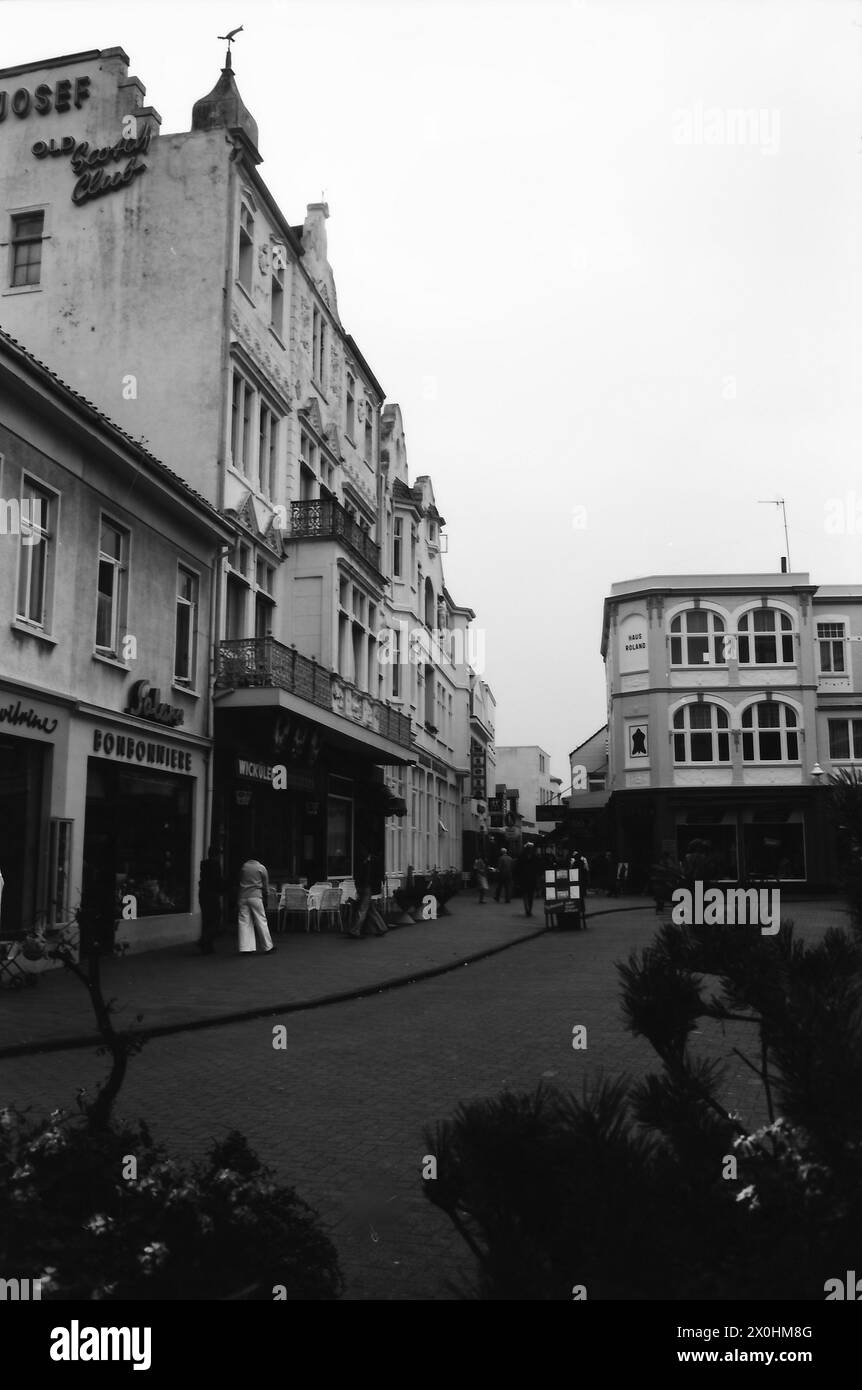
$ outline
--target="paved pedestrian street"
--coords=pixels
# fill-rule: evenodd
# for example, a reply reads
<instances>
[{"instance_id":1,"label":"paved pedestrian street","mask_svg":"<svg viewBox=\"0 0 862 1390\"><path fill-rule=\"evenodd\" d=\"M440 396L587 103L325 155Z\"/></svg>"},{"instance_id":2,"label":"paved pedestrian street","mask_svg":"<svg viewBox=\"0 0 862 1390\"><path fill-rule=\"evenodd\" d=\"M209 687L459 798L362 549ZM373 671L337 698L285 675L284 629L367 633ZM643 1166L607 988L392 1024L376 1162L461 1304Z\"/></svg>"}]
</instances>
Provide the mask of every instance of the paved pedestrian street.
<instances>
[{"instance_id":1,"label":"paved pedestrian street","mask_svg":"<svg viewBox=\"0 0 862 1390\"><path fill-rule=\"evenodd\" d=\"M589 932L546 933L448 973L356 1000L152 1039L132 1061L118 1106L121 1116L146 1118L155 1135L183 1155L193 1157L213 1138L237 1126L276 1172L322 1213L334 1236L347 1282L348 1300L452 1299L450 1282L471 1275L471 1257L446 1220L422 1195L423 1127L450 1115L459 1101L508 1088L530 1090L542 1079L576 1090L596 1075L641 1074L653 1064L649 1044L631 1037L621 1021L616 963L651 940L657 921L650 903L592 918ZM92 1091L107 1064L87 1049L8 1058L0 1063L3 1100L43 1108L72 1105L79 1084ZM525 920L520 904L477 906L461 897L455 904L461 950L477 950L542 922ZM315 952L379 951L381 979L390 967L382 953L411 950L418 957L443 919L360 944L297 938L290 946ZM785 911L807 936L846 921L839 904L787 905ZM746 1110L759 1085L740 1062L729 1078L735 1104L756 1123L763 1118ZM736 1032L705 1031L698 1044L707 1050L751 1043L739 1024ZM268 961L235 961L235 1008L241 1005L246 972L266 970ZM587 1026L587 1051L572 1049L573 1025ZM273 1026L285 1026L287 1049L273 1049ZM47 980L12 1003L50 988ZM597 898L593 912L614 906Z\"/></svg>"}]
</instances>

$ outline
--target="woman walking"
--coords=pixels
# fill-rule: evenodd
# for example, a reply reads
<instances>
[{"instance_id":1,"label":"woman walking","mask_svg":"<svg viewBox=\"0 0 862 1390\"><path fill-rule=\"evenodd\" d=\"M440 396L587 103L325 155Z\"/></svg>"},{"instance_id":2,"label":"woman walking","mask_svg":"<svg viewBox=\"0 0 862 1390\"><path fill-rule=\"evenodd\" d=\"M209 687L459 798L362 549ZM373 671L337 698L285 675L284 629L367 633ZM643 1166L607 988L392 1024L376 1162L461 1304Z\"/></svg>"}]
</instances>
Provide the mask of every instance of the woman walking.
<instances>
[{"instance_id":1,"label":"woman walking","mask_svg":"<svg viewBox=\"0 0 862 1390\"><path fill-rule=\"evenodd\" d=\"M266 918L265 903L269 885L268 872L264 865L250 856L243 864L240 871L238 902L238 949L240 954L269 953L276 949L272 942ZM260 952L260 943L264 948Z\"/></svg>"},{"instance_id":2,"label":"woman walking","mask_svg":"<svg viewBox=\"0 0 862 1390\"><path fill-rule=\"evenodd\" d=\"M476 880L476 885L478 889L478 902L480 905L484 903L484 897L489 888L487 872L487 866L483 858L480 856L475 859L473 867Z\"/></svg>"}]
</instances>

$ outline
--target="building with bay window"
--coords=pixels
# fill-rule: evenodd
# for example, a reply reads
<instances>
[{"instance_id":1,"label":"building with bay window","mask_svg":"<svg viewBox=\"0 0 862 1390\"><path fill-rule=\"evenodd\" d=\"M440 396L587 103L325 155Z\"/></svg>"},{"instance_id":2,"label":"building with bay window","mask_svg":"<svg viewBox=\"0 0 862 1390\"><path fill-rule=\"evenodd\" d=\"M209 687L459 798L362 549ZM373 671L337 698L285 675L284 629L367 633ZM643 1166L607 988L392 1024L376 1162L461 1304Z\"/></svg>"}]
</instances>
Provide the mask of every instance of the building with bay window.
<instances>
[{"instance_id":1,"label":"building with bay window","mask_svg":"<svg viewBox=\"0 0 862 1390\"><path fill-rule=\"evenodd\" d=\"M705 576L660 575L613 585L604 605L602 652L605 661L609 712L608 789L618 857L631 865L634 880L645 880L650 865L665 851L680 860L693 840L707 841L719 878L776 877L789 885L829 885L835 875L833 835L825 803L827 774L862 760L862 587L816 586L805 573Z\"/></svg>"}]
</instances>

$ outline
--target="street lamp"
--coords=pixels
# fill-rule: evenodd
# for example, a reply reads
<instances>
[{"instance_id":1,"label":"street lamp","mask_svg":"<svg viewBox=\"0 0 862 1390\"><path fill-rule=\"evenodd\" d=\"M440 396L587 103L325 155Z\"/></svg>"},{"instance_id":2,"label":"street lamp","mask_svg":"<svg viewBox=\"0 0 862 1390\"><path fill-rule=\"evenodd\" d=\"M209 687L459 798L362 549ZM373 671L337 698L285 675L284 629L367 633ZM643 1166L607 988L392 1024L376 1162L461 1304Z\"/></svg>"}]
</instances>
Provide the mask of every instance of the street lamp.
<instances>
[{"instance_id":1,"label":"street lamp","mask_svg":"<svg viewBox=\"0 0 862 1390\"><path fill-rule=\"evenodd\" d=\"M820 785L822 779L825 775L824 769L817 763L810 769L810 775L817 786Z\"/></svg>"}]
</instances>

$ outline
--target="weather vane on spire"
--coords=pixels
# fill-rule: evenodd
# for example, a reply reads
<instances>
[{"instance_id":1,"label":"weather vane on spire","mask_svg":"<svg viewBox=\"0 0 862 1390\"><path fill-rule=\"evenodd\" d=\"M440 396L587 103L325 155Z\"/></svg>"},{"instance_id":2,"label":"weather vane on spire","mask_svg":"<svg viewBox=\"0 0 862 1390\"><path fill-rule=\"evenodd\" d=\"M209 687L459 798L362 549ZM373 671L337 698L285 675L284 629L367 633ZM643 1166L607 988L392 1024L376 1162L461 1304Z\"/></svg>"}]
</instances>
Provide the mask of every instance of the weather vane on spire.
<instances>
[{"instance_id":1,"label":"weather vane on spire","mask_svg":"<svg viewBox=\"0 0 862 1390\"><path fill-rule=\"evenodd\" d=\"M235 36L239 33L243 31L243 26L241 25L230 31L225 35L217 37L221 40L227 41L228 45L228 53L230 56L231 49L231 45L235 40Z\"/></svg>"}]
</instances>

